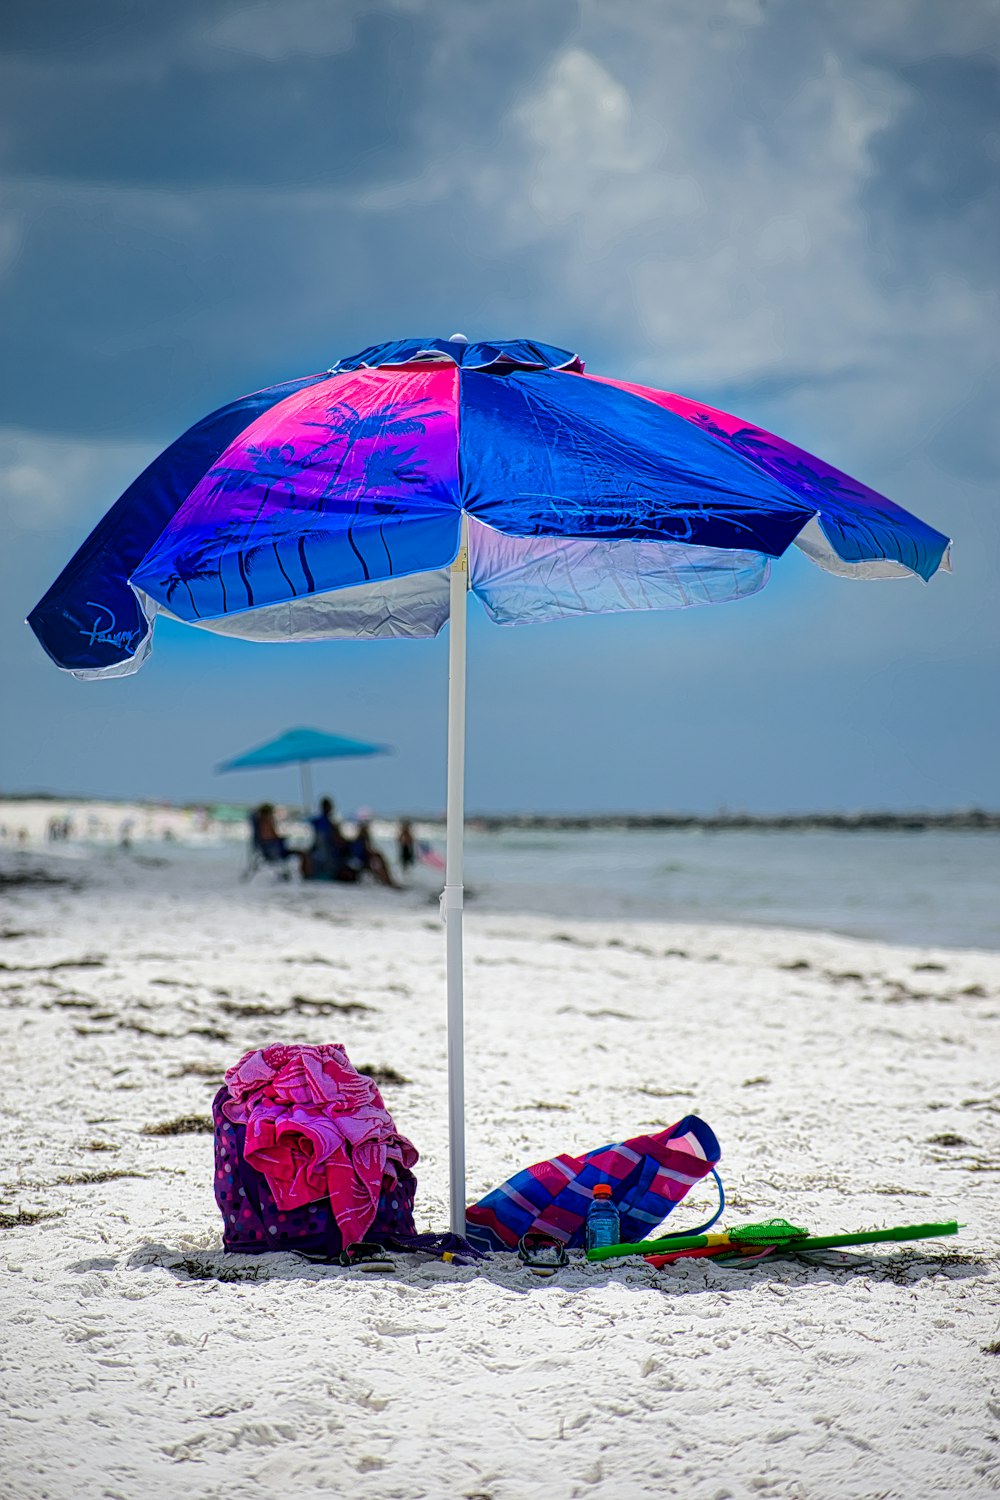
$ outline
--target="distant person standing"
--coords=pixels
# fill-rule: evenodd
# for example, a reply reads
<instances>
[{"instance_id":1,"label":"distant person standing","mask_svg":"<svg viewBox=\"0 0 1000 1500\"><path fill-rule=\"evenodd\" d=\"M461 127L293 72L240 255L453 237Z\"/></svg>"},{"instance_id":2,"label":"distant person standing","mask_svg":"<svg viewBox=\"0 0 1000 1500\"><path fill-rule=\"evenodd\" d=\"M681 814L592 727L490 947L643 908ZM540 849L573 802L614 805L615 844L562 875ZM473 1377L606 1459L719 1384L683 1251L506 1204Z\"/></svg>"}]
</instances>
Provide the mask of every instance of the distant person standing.
<instances>
[{"instance_id":1,"label":"distant person standing","mask_svg":"<svg viewBox=\"0 0 1000 1500\"><path fill-rule=\"evenodd\" d=\"M404 819L399 822L397 833L397 850L400 867L405 874L415 863L417 855L416 842L414 835L411 820Z\"/></svg>"}]
</instances>

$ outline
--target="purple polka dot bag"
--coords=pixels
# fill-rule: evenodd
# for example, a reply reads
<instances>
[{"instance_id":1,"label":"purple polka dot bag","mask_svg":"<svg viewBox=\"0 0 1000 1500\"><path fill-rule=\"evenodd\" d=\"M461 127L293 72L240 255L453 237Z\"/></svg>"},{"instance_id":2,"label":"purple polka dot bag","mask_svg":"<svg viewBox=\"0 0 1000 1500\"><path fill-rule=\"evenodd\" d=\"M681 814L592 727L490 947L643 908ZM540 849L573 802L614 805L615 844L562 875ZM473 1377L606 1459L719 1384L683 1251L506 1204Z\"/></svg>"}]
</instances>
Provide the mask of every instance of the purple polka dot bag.
<instances>
[{"instance_id":1,"label":"purple polka dot bag","mask_svg":"<svg viewBox=\"0 0 1000 1500\"><path fill-rule=\"evenodd\" d=\"M223 1114L222 1107L231 1097L228 1087L222 1087L212 1103L215 1138L215 1196L224 1221L224 1249L249 1255L279 1250L299 1252L314 1258L335 1260L345 1245L328 1195L293 1209L279 1209L266 1178L245 1159L246 1125L233 1123ZM382 1189L374 1221L364 1235L367 1240L390 1245L417 1238L413 1214L417 1178L405 1166L397 1165L394 1183Z\"/></svg>"}]
</instances>

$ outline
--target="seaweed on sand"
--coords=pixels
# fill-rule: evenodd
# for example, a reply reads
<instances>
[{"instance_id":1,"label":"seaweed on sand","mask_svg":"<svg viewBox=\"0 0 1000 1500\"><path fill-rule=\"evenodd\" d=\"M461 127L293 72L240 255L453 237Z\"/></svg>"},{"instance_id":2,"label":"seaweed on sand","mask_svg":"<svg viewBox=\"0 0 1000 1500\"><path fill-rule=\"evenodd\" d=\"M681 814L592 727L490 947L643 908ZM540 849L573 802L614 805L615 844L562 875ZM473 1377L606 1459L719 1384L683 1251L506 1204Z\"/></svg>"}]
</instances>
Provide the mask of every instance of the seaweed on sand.
<instances>
[{"instance_id":1,"label":"seaweed on sand","mask_svg":"<svg viewBox=\"0 0 1000 1500\"><path fill-rule=\"evenodd\" d=\"M62 1211L33 1211L20 1209L14 1214L0 1211L0 1230L35 1225L45 1220L57 1218L64 1216Z\"/></svg>"},{"instance_id":2,"label":"seaweed on sand","mask_svg":"<svg viewBox=\"0 0 1000 1500\"><path fill-rule=\"evenodd\" d=\"M292 1008L323 1017L334 1014L348 1015L356 1013L374 1012L376 1008L359 1001L337 1001L329 999L319 999L301 995L293 995L290 1004Z\"/></svg>"},{"instance_id":3,"label":"seaweed on sand","mask_svg":"<svg viewBox=\"0 0 1000 1500\"><path fill-rule=\"evenodd\" d=\"M365 1064L358 1067L357 1072L370 1077L378 1087L410 1085L411 1081L390 1066L379 1067Z\"/></svg>"},{"instance_id":4,"label":"seaweed on sand","mask_svg":"<svg viewBox=\"0 0 1000 1500\"><path fill-rule=\"evenodd\" d=\"M212 1118L204 1115L184 1115L168 1121L154 1123L143 1126L140 1133L144 1135L161 1137L188 1134L210 1134L214 1129Z\"/></svg>"},{"instance_id":5,"label":"seaweed on sand","mask_svg":"<svg viewBox=\"0 0 1000 1500\"><path fill-rule=\"evenodd\" d=\"M0 890L29 886L65 886L74 889L82 889L80 883L62 875L55 875L41 868L28 866L12 870L0 871Z\"/></svg>"},{"instance_id":6,"label":"seaweed on sand","mask_svg":"<svg viewBox=\"0 0 1000 1500\"><path fill-rule=\"evenodd\" d=\"M226 1064L216 1064L209 1062L196 1060L180 1065L170 1077L178 1079L190 1076L201 1078L211 1082L221 1081L222 1077L226 1070Z\"/></svg>"},{"instance_id":7,"label":"seaweed on sand","mask_svg":"<svg viewBox=\"0 0 1000 1500\"><path fill-rule=\"evenodd\" d=\"M106 960L102 957L86 956L80 959L59 960L51 963L33 964L14 964L0 963L0 970L7 972L33 972L46 973L60 969L71 969L104 967Z\"/></svg>"},{"instance_id":8,"label":"seaweed on sand","mask_svg":"<svg viewBox=\"0 0 1000 1500\"><path fill-rule=\"evenodd\" d=\"M64 1175L54 1179L53 1186L93 1185L121 1179L146 1177L146 1173L129 1170L111 1170L95 1171L87 1170L80 1172Z\"/></svg>"},{"instance_id":9,"label":"seaweed on sand","mask_svg":"<svg viewBox=\"0 0 1000 1500\"><path fill-rule=\"evenodd\" d=\"M278 1018L286 1013L286 1007L273 1007L266 1004L253 1002L240 1002L226 999L220 1002L220 1009L227 1014L240 1018L267 1018L274 1019Z\"/></svg>"},{"instance_id":10,"label":"seaweed on sand","mask_svg":"<svg viewBox=\"0 0 1000 1500\"><path fill-rule=\"evenodd\" d=\"M175 1273L181 1274L191 1280L199 1281L238 1282L252 1282L270 1279L270 1272L267 1267L256 1265L248 1267L211 1264L189 1257L183 1257L171 1261L167 1268Z\"/></svg>"}]
</instances>

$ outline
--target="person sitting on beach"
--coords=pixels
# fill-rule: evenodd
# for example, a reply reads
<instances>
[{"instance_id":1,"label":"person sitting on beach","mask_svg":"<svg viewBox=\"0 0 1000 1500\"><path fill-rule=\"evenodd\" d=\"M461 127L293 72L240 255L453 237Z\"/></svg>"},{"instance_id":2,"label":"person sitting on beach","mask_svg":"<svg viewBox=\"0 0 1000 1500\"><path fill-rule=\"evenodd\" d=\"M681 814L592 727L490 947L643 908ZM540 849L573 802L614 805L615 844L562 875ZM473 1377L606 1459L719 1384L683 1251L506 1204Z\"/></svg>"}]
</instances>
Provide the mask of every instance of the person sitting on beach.
<instances>
[{"instance_id":1,"label":"person sitting on beach","mask_svg":"<svg viewBox=\"0 0 1000 1500\"><path fill-rule=\"evenodd\" d=\"M314 835L312 847L302 855L302 878L307 879L315 878L342 881L353 881L357 876L349 861L349 846L335 817L335 808L331 798L325 797L321 799L319 814L310 820Z\"/></svg>"},{"instance_id":2,"label":"person sitting on beach","mask_svg":"<svg viewBox=\"0 0 1000 1500\"><path fill-rule=\"evenodd\" d=\"M263 803L252 817L255 842L266 860L270 862L278 862L292 857L292 852L278 830L275 818L275 809L272 803Z\"/></svg>"},{"instance_id":3,"label":"person sitting on beach","mask_svg":"<svg viewBox=\"0 0 1000 1500\"><path fill-rule=\"evenodd\" d=\"M379 883L389 887L399 888L384 857L372 843L370 825L367 817L359 815L355 836L350 842L348 852L349 863L357 872L358 878L366 872L370 872Z\"/></svg>"}]
</instances>

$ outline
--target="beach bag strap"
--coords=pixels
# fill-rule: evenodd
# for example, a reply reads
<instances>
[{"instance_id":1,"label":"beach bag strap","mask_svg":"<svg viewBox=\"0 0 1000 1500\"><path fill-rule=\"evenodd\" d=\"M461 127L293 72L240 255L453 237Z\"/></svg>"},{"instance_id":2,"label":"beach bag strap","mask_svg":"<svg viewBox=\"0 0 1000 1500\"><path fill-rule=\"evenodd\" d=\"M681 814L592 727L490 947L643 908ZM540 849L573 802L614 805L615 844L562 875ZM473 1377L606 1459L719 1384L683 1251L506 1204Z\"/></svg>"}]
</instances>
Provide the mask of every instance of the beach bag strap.
<instances>
[{"instance_id":1,"label":"beach bag strap","mask_svg":"<svg viewBox=\"0 0 1000 1500\"><path fill-rule=\"evenodd\" d=\"M726 1202L724 1186L717 1169L713 1166L711 1173L716 1185L718 1197L717 1207L711 1217L701 1224L693 1227L687 1227L681 1230L671 1231L667 1234L656 1236L661 1239L682 1238L705 1233L713 1227L722 1216L725 1210Z\"/></svg>"}]
</instances>

